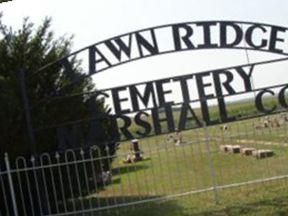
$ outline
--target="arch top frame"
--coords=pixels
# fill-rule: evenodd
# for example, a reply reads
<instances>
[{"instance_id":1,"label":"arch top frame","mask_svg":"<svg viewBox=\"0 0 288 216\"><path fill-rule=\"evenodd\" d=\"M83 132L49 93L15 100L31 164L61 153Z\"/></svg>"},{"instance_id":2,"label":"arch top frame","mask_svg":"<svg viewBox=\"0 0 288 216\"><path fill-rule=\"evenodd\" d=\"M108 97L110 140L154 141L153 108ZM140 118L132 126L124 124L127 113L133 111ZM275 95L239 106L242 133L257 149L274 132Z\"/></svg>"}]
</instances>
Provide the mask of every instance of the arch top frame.
<instances>
[{"instance_id":1,"label":"arch top frame","mask_svg":"<svg viewBox=\"0 0 288 216\"><path fill-rule=\"evenodd\" d=\"M63 66L65 72L72 73L69 60L69 58L82 54L88 56L88 63L86 73L80 78L88 77L123 64L155 56L177 52L208 49L232 49L237 50L241 49L267 52L288 56L288 28L280 26L263 23L241 21L217 20L210 21L205 21L185 22L162 25L157 26L134 31L109 38L85 47L74 52L62 58L48 64L35 71L32 75L39 73L56 64ZM162 40L163 36L167 38L164 44Z\"/></svg>"},{"instance_id":2,"label":"arch top frame","mask_svg":"<svg viewBox=\"0 0 288 216\"><path fill-rule=\"evenodd\" d=\"M193 113L193 105L197 103L201 104L202 119L207 126L211 125L240 120L256 116L241 117L229 115L224 98L228 97L232 98L247 93L255 92L255 105L261 115L267 115L272 113L286 111L288 106L285 96L288 89L288 83L276 84L272 86L263 88L254 88L250 80L254 66L287 61L288 57L288 28L269 24L237 21L196 21L170 24L147 28L123 34L92 44L44 66L33 74L37 74L56 64L63 67L63 72L68 74L72 79L60 91L68 86L73 85L83 79L123 64L160 55L185 51L215 49L252 50L280 54L282 58L239 65L227 68L221 68L192 74L173 77L168 77L169 80L180 81L183 100L178 104L165 101L165 92L162 87L163 82L160 80L146 81L125 86L78 94L56 97L57 100L87 94L103 99L111 97L113 102L114 114L108 113L109 119L113 119L115 131L115 137L121 139L121 135L117 131L117 119L125 121L125 139L131 139L135 136L127 132L131 119L127 115L133 113L137 122L147 112L152 112L156 120L159 110L164 108L168 116L173 116L173 105L181 106L184 116L177 127L184 130L192 128L185 128L188 110ZM87 73L73 81L73 73L69 59L83 53L88 58ZM56 128L57 133L66 127L72 127L80 122L93 121L97 120L93 118L77 120L54 125L41 125L33 128L32 133ZM185 88L186 78L193 75L197 76L196 87L202 96L191 101L189 93ZM122 100L118 96L122 87L131 93L131 110L123 109L120 104ZM218 100L220 120L215 121L210 119L209 114L208 100ZM274 96L279 89L279 108L266 107L262 100L267 95ZM214 97L205 94L204 88L208 86L201 79L208 74L213 78L210 84L214 83L215 89ZM149 130L150 126L144 125L140 122L139 126L146 130L142 137L162 134L160 129L155 130L155 135ZM235 74L242 78L243 89L238 90L232 86ZM228 93L224 94L221 89L220 75L226 75L225 87ZM170 125L169 132L175 131L173 117L167 120ZM141 83L146 87L143 96L137 88ZM149 98L153 98L157 94L157 100L152 100L154 106L149 107ZM42 98L43 102L51 102L54 98ZM139 109L139 98L146 107ZM201 122L197 120L196 128L201 126ZM243 68L250 68L248 72ZM169 44L168 48L162 45ZM195 119L199 118L195 114Z\"/></svg>"}]
</instances>

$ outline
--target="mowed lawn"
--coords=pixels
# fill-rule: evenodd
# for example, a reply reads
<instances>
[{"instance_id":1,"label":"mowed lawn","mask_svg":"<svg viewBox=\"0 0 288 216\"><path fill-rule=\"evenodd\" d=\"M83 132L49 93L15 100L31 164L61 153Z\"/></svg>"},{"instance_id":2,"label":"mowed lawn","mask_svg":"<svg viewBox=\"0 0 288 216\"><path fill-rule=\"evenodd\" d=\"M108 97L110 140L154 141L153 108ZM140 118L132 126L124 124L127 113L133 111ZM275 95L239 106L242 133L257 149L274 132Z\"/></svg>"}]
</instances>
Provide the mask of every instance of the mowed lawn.
<instances>
[{"instance_id":1,"label":"mowed lawn","mask_svg":"<svg viewBox=\"0 0 288 216\"><path fill-rule=\"evenodd\" d=\"M224 131L218 126L201 129L186 131L182 133L184 143L177 147L174 142L167 142L167 135L153 137L139 140L140 148L143 152L144 160L136 163L128 164L122 163L130 150L131 143L127 142L121 144L112 168L113 178L112 184L105 186L104 190L89 196L97 206L116 205L135 202L139 204L114 209L99 211L98 215L201 215L288 215L288 177L272 181L254 183L235 187L237 183L250 182L255 180L288 175L288 160L287 123L283 122L280 127L256 129L253 125L257 124L261 125L262 120L249 120L227 124L228 129ZM258 149L270 149L275 153L273 157L258 160L254 157L221 152L219 146L223 144L237 144ZM219 189L215 192L211 186L215 185L220 186L229 185L233 187ZM219 203L214 202L216 197ZM209 138L204 134L209 133ZM215 173L210 173L212 168Z\"/></svg>"}]
</instances>

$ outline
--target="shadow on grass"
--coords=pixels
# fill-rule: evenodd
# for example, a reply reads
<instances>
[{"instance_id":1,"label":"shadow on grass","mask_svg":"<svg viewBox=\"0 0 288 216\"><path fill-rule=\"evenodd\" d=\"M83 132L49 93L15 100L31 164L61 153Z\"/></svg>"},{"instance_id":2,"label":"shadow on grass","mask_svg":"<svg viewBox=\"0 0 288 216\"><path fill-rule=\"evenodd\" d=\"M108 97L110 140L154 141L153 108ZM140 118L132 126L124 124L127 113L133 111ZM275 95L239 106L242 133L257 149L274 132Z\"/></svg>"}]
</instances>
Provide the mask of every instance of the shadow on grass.
<instances>
[{"instance_id":1,"label":"shadow on grass","mask_svg":"<svg viewBox=\"0 0 288 216\"><path fill-rule=\"evenodd\" d=\"M159 198L159 196L118 196L116 197L95 197L90 199L84 200L78 200L74 206L74 210L83 208L88 210L90 209L94 209L94 211L91 211L91 215L112 216L118 215L133 216L135 215L140 216L144 216L148 215L155 216L187 216L189 215L184 213L184 209L180 206L174 200L162 202L157 201L151 202L146 202L145 201L152 199ZM135 204L135 202L144 202L139 204ZM123 204L128 204L128 206L123 206ZM76 215L81 215L80 211L79 214L73 214Z\"/></svg>"},{"instance_id":2,"label":"shadow on grass","mask_svg":"<svg viewBox=\"0 0 288 216\"><path fill-rule=\"evenodd\" d=\"M84 199L77 199L68 203L66 210L68 212L74 212L73 215L91 215L110 216L118 215L123 216L147 216L145 215L154 216L241 216L261 216L272 215L284 216L288 215L288 196L281 196L271 199L265 199L261 201L237 204L233 204L226 206L221 204L216 206L215 205L205 206L209 209L206 210L202 208L198 209L196 200L196 203L189 199L185 201L186 205L183 206L182 199L180 203L179 200L151 201L154 199L161 198L161 196L117 196L101 197L102 196L91 196ZM60 212L64 211L63 207L59 206ZM83 213L82 209L85 209Z\"/></svg>"},{"instance_id":3,"label":"shadow on grass","mask_svg":"<svg viewBox=\"0 0 288 216\"><path fill-rule=\"evenodd\" d=\"M129 164L123 166L117 167L112 169L112 175L123 175L128 173L137 171L145 169L147 169L150 167L147 165L139 164L140 162L137 163Z\"/></svg>"},{"instance_id":4,"label":"shadow on grass","mask_svg":"<svg viewBox=\"0 0 288 216\"><path fill-rule=\"evenodd\" d=\"M191 216L225 216L254 215L267 215L267 213L270 215L287 216L288 214L288 196L284 196L280 197L277 197L272 199L268 199L262 200L258 202L244 203L239 204L226 207L222 208L224 209L213 210L191 214Z\"/></svg>"},{"instance_id":5,"label":"shadow on grass","mask_svg":"<svg viewBox=\"0 0 288 216\"><path fill-rule=\"evenodd\" d=\"M113 179L111 184L113 185L116 184L120 184L121 182L121 178L119 177L117 178L115 178Z\"/></svg>"}]
</instances>

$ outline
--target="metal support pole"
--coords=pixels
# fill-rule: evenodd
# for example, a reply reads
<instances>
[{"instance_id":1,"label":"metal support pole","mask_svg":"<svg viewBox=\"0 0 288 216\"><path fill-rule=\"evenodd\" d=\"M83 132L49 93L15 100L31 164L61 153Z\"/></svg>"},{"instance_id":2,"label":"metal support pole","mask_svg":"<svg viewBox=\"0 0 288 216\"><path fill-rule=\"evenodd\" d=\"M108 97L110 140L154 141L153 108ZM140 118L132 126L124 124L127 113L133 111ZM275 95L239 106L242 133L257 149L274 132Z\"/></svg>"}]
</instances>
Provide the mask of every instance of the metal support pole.
<instances>
[{"instance_id":1,"label":"metal support pole","mask_svg":"<svg viewBox=\"0 0 288 216\"><path fill-rule=\"evenodd\" d=\"M216 179L215 172L215 170L212 159L211 155L210 144L209 146L210 139L208 131L206 124L206 122L203 123L205 134L205 145L207 153L209 163L210 175L212 181L212 185L214 194L215 203L218 204L219 202L219 198Z\"/></svg>"},{"instance_id":2,"label":"metal support pole","mask_svg":"<svg viewBox=\"0 0 288 216\"><path fill-rule=\"evenodd\" d=\"M26 71L22 70L20 72L20 82L22 98L24 107L26 123L31 146L32 146L32 149L33 155L36 151L35 139L32 125L31 116L30 110L28 97L27 94L26 83L25 76L25 72Z\"/></svg>"},{"instance_id":3,"label":"metal support pole","mask_svg":"<svg viewBox=\"0 0 288 216\"><path fill-rule=\"evenodd\" d=\"M14 188L13 181L12 177L11 172L10 164L8 155L9 154L5 153L5 162L7 173L9 185L11 196L13 208L14 215L17 216L18 216L18 212L16 200Z\"/></svg>"},{"instance_id":4,"label":"metal support pole","mask_svg":"<svg viewBox=\"0 0 288 216\"><path fill-rule=\"evenodd\" d=\"M27 128L27 132L29 137L32 153L35 157L36 155L36 145L34 132L32 124L31 112L30 109L29 100L27 92L26 77L25 71L24 70L20 70L19 77L21 92L22 99L25 115L26 124ZM40 198L39 209L40 207L40 212L43 211L42 213L47 214L49 213L49 209L47 205L47 198L44 193L39 192ZM39 178L39 185L41 188L39 189L40 191L43 186L42 178ZM37 179L37 174L35 169L33 169L34 174L36 181ZM35 168L37 165L37 161L33 161L32 163ZM36 183L36 187L37 189L37 185Z\"/></svg>"}]
</instances>

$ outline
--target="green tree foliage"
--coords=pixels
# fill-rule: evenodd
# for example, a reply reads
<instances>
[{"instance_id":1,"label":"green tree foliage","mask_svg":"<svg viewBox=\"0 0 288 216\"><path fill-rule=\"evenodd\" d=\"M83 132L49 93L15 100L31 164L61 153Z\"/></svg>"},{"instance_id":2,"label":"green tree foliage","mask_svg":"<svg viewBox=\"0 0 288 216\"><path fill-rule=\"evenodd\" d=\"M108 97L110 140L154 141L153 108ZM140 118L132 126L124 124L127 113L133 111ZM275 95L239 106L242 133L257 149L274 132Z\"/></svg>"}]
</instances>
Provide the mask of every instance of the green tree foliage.
<instances>
[{"instance_id":1,"label":"green tree foliage","mask_svg":"<svg viewBox=\"0 0 288 216\"><path fill-rule=\"evenodd\" d=\"M40 71L38 69L71 53L72 37L62 37L55 39L54 33L50 29L51 19L46 18L40 26L36 28L28 19L24 19L21 29L16 30L3 24L0 17L0 117L0 148L2 152L7 152L14 155L28 155L32 153L31 144L28 134L23 103L23 99L21 94L20 75L21 70L25 72L25 80L30 107L33 128L45 128L35 132L36 142L36 153L47 151L55 151L58 147L57 130L52 126L82 119L88 119L92 116L101 115L107 111L102 101L97 100L90 94L80 94L84 92L89 92L95 89L91 78L79 79L83 74L80 61L73 57L69 59L73 73L64 73L63 64L54 64ZM89 145L97 145L101 146L109 137L109 121L103 119L97 123L98 134L94 138L94 143L89 143ZM89 130L91 122L85 120L81 127L85 134ZM79 147L88 144L84 139L78 142ZM81 80L75 85L68 85L75 79ZM66 97L72 95L78 95L74 97ZM111 154L115 152L113 147ZM57 100L54 98L62 98Z\"/></svg>"},{"instance_id":2,"label":"green tree foliage","mask_svg":"<svg viewBox=\"0 0 288 216\"><path fill-rule=\"evenodd\" d=\"M23 172L20 182L14 177L16 191L20 191L20 184L24 195L24 200L28 200L30 195L34 201L39 199L36 188L35 176L42 182L42 176L45 171L47 192L56 188L57 196L67 198L71 197L71 189L75 197L95 192L97 185L91 186L88 191L85 183L94 178L93 173L98 176L97 183L101 184L101 174L105 171L110 170L110 165L116 150L116 145L112 141L111 122L103 101L96 99L95 88L91 78L83 78L83 71L80 61L73 57L65 58L71 53L72 37L66 37L55 38L54 33L50 30L51 20L47 17L40 26L35 27L28 19L24 19L22 27L17 31L3 23L0 14L0 166L3 166L3 153L8 151L12 167L15 167L15 156L25 156L28 166L32 166L30 158L31 154L36 154L36 165L40 163L39 153L50 152L51 158L47 163L57 163L54 151L59 151L60 163L65 161L65 149L74 148L75 154L67 155L67 160L71 161L102 157L103 159L90 161L85 165L88 172L84 172L82 163L73 166L68 174L66 166L61 167L62 175L60 179L58 167L54 167L50 170L40 170L36 173L30 171L27 177ZM27 128L23 98L23 90L21 86L21 73L24 77L28 99L35 139L36 148L32 148L31 142ZM41 198L45 204L49 199L53 203L54 197L50 194L44 199L41 192ZM59 124L68 137L59 138ZM63 61L57 61L60 59L69 60L70 70L63 66ZM77 127L77 134L82 134L78 138L70 140ZM3 196L0 196L0 208L4 208ZM30 188L25 183L25 178L29 178ZM40 191L44 191L43 184L39 182ZM81 186L76 183L77 178L81 179ZM2 182L7 186L7 178L5 177ZM71 185L67 184L68 178L72 179ZM35 211L40 211L38 206L34 205ZM61 188L66 192L61 195ZM75 84L71 85L75 80L79 80ZM53 172L53 178L48 176ZM17 195L17 202L21 202ZM4 192L0 189L0 195ZM52 210L57 207L51 206Z\"/></svg>"},{"instance_id":3,"label":"green tree foliage","mask_svg":"<svg viewBox=\"0 0 288 216\"><path fill-rule=\"evenodd\" d=\"M0 3L3 3L8 2L13 0L0 0Z\"/></svg>"}]
</instances>

